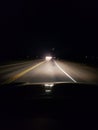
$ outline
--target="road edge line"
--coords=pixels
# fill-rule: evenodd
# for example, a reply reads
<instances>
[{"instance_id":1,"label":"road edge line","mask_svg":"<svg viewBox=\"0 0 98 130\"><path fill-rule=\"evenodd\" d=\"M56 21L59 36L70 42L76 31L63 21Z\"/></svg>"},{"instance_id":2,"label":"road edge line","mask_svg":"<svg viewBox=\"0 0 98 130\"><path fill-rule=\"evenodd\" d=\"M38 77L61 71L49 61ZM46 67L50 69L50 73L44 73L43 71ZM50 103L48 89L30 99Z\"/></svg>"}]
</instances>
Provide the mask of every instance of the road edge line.
<instances>
[{"instance_id":1,"label":"road edge line","mask_svg":"<svg viewBox=\"0 0 98 130\"><path fill-rule=\"evenodd\" d=\"M68 77L75 83L78 82L76 80L72 78L69 74L60 67L56 61L54 61L57 67Z\"/></svg>"}]
</instances>

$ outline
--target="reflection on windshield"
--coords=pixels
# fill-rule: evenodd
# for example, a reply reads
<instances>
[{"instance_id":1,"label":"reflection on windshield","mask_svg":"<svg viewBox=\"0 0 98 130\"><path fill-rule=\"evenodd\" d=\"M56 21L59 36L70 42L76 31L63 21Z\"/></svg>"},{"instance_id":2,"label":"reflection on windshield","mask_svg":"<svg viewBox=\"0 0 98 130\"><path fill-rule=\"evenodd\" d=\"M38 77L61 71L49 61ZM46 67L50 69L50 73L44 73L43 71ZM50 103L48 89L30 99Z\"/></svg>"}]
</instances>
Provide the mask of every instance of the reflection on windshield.
<instances>
[{"instance_id":1,"label":"reflection on windshield","mask_svg":"<svg viewBox=\"0 0 98 130\"><path fill-rule=\"evenodd\" d=\"M44 84L45 88L45 93L51 93L52 91L52 87L55 85L52 83L46 83Z\"/></svg>"},{"instance_id":2,"label":"reflection on windshield","mask_svg":"<svg viewBox=\"0 0 98 130\"><path fill-rule=\"evenodd\" d=\"M53 87L55 85L52 83L45 83L44 86L47 87Z\"/></svg>"}]
</instances>

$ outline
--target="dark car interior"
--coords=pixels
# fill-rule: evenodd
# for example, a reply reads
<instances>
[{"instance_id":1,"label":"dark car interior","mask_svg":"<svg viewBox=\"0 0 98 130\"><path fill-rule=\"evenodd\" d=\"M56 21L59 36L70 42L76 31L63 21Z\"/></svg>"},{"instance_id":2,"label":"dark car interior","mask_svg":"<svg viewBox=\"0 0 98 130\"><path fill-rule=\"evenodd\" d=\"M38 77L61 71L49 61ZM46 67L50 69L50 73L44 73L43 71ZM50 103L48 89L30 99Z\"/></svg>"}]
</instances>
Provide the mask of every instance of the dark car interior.
<instances>
[{"instance_id":1,"label":"dark car interior","mask_svg":"<svg viewBox=\"0 0 98 130\"><path fill-rule=\"evenodd\" d=\"M71 130L75 129L80 130L86 129L91 130L97 130L98 128L98 85L88 84L79 84L75 83L57 84L50 88L43 85L21 84L17 83L19 84L14 84L4 85L0 87L0 129L3 130L8 129L13 130L11 129L18 130L32 130L30 129L36 130L40 130L38 129L45 130L50 130L54 129L59 130ZM46 91L46 89L48 90L50 91Z\"/></svg>"}]
</instances>

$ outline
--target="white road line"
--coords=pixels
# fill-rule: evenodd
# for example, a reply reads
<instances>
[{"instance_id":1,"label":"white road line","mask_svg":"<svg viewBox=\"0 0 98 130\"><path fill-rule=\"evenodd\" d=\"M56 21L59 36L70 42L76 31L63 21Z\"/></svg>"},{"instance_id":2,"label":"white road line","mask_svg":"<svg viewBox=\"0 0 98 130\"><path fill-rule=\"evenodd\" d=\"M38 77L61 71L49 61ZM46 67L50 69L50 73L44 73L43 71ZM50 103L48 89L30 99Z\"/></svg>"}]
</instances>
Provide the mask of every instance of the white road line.
<instances>
[{"instance_id":1,"label":"white road line","mask_svg":"<svg viewBox=\"0 0 98 130\"><path fill-rule=\"evenodd\" d=\"M74 82L76 83L78 81L75 80L66 72L58 65L56 61L54 61L57 67L67 76Z\"/></svg>"}]
</instances>

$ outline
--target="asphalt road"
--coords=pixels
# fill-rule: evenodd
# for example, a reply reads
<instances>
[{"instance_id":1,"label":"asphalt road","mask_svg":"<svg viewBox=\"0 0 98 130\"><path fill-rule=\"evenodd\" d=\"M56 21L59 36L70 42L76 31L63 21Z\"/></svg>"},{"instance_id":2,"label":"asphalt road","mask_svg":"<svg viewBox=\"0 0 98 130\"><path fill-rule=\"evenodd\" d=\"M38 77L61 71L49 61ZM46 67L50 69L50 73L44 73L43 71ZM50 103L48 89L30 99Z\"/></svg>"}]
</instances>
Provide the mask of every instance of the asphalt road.
<instances>
[{"instance_id":1,"label":"asphalt road","mask_svg":"<svg viewBox=\"0 0 98 130\"><path fill-rule=\"evenodd\" d=\"M72 62L60 60L54 60L50 61L40 60L31 60L33 61L29 61L20 63L12 64L8 65L0 66L0 83L3 84L16 82L20 82L37 83L54 82L69 82L76 83L80 82L85 83L98 83L98 68L93 68L89 66L85 66L87 65Z\"/></svg>"}]
</instances>

